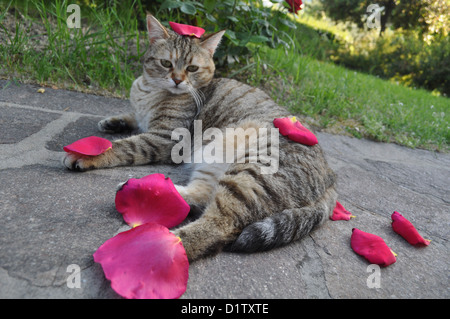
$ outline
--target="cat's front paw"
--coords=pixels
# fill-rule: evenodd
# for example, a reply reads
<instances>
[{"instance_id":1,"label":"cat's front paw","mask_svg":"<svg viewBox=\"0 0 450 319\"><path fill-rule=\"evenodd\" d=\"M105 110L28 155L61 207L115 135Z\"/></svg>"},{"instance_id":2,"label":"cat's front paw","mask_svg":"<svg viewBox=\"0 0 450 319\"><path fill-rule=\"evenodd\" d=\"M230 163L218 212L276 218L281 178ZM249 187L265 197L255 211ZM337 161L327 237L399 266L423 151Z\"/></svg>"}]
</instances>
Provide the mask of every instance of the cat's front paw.
<instances>
[{"instance_id":1,"label":"cat's front paw","mask_svg":"<svg viewBox=\"0 0 450 319\"><path fill-rule=\"evenodd\" d=\"M86 157L81 156L68 153L70 154L65 154L65 155L62 160L63 165L70 170L82 172L83 171L94 168L89 166L88 162Z\"/></svg>"},{"instance_id":2,"label":"cat's front paw","mask_svg":"<svg viewBox=\"0 0 450 319\"><path fill-rule=\"evenodd\" d=\"M109 133L121 133L125 132L132 131L133 128L131 123L126 119L117 117L111 117L102 120L98 122L98 129L100 132Z\"/></svg>"}]
</instances>

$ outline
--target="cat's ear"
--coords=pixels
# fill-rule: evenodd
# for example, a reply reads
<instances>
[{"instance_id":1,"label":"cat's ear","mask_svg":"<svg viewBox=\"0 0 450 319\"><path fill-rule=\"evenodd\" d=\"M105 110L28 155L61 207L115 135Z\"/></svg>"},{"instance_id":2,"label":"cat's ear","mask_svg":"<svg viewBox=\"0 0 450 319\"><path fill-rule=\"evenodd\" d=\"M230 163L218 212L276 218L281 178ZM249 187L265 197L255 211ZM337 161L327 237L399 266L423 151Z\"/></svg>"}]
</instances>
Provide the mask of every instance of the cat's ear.
<instances>
[{"instance_id":1,"label":"cat's ear","mask_svg":"<svg viewBox=\"0 0 450 319\"><path fill-rule=\"evenodd\" d=\"M201 38L200 43L201 47L209 51L211 55L211 57L214 53L222 38L222 37L226 31L227 30L224 30L214 33L206 35Z\"/></svg>"},{"instance_id":2,"label":"cat's ear","mask_svg":"<svg viewBox=\"0 0 450 319\"><path fill-rule=\"evenodd\" d=\"M147 27L150 43L152 43L157 40L160 39L165 39L169 38L169 34L167 30L165 28L153 15L149 14L147 14Z\"/></svg>"}]
</instances>

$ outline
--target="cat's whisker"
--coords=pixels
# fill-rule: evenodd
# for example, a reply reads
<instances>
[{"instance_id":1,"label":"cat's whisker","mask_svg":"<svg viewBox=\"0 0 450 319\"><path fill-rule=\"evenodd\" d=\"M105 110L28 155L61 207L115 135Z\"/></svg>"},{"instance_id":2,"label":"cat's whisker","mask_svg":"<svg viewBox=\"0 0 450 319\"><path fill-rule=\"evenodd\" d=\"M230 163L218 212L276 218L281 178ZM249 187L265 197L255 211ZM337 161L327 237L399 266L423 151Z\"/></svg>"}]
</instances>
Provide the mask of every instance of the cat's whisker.
<instances>
[{"instance_id":1,"label":"cat's whisker","mask_svg":"<svg viewBox=\"0 0 450 319\"><path fill-rule=\"evenodd\" d=\"M194 100L196 104L198 109L198 98L194 90L194 89L189 87L188 89L190 93L194 99Z\"/></svg>"},{"instance_id":2,"label":"cat's whisker","mask_svg":"<svg viewBox=\"0 0 450 319\"><path fill-rule=\"evenodd\" d=\"M199 113L203 105L205 98L203 92L199 91L192 87L188 87L189 92L190 92L193 97L197 107L197 111L195 116L197 116Z\"/></svg>"},{"instance_id":3,"label":"cat's whisker","mask_svg":"<svg viewBox=\"0 0 450 319\"><path fill-rule=\"evenodd\" d=\"M206 99L204 94L201 90L197 89L197 94L198 92L201 97L204 102L205 100Z\"/></svg>"}]
</instances>

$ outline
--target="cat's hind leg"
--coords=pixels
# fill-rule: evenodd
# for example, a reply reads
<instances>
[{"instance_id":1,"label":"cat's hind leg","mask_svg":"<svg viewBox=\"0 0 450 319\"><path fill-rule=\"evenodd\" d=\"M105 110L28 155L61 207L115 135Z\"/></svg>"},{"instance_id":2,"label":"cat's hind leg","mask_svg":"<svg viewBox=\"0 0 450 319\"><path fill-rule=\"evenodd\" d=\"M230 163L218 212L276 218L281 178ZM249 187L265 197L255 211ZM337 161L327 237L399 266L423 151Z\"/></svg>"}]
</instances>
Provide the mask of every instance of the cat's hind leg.
<instances>
[{"instance_id":1,"label":"cat's hind leg","mask_svg":"<svg viewBox=\"0 0 450 319\"><path fill-rule=\"evenodd\" d=\"M213 193L208 196L209 202L206 207L202 216L196 220L173 231L176 236L180 237L187 254L189 260L193 261L207 255L217 253L226 245L234 241L241 232L243 228L261 218L261 215L266 216L267 212L263 207L262 201L258 199L261 188L253 183L251 176L242 174L239 176L234 176L224 175L218 182Z\"/></svg>"},{"instance_id":2,"label":"cat's hind leg","mask_svg":"<svg viewBox=\"0 0 450 319\"><path fill-rule=\"evenodd\" d=\"M229 207L225 208L220 206L222 202L219 200L213 200L206 208L202 216L194 221L172 231L177 236L180 238L189 260L191 262L208 255L217 253L228 243L233 241L239 235L239 230L235 228L232 215L225 212L224 209L228 211L233 208Z\"/></svg>"},{"instance_id":3,"label":"cat's hind leg","mask_svg":"<svg viewBox=\"0 0 450 319\"><path fill-rule=\"evenodd\" d=\"M230 165L223 160L221 161L204 151L206 147L210 147L214 143L203 145L195 149L192 158L193 163L189 164L192 170L190 180L187 186L175 185L176 189L189 205L204 206L210 201L215 192L219 180L224 174L226 172ZM199 157L203 160L199 163L194 161Z\"/></svg>"},{"instance_id":4,"label":"cat's hind leg","mask_svg":"<svg viewBox=\"0 0 450 319\"><path fill-rule=\"evenodd\" d=\"M138 124L135 118L134 112L133 113L125 114L116 116L112 116L104 119L98 122L98 130L102 132L109 133L119 133L130 132L134 131L138 129Z\"/></svg>"},{"instance_id":5,"label":"cat's hind leg","mask_svg":"<svg viewBox=\"0 0 450 319\"><path fill-rule=\"evenodd\" d=\"M185 186L177 185L174 186L180 194L186 201L190 205L206 206L210 201L215 192L219 180L227 169L229 165L225 163L216 163L208 164L203 163L199 164L195 164L189 183Z\"/></svg>"}]
</instances>

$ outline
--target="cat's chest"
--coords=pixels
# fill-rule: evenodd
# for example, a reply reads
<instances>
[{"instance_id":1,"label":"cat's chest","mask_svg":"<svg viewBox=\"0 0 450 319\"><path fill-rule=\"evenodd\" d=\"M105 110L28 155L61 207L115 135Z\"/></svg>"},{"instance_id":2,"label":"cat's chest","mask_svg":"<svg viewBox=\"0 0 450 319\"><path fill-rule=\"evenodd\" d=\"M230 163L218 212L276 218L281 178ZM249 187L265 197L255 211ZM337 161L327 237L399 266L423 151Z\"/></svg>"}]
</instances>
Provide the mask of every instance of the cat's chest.
<instances>
[{"instance_id":1,"label":"cat's chest","mask_svg":"<svg viewBox=\"0 0 450 319\"><path fill-rule=\"evenodd\" d=\"M150 123L155 119L165 121L169 118L174 118L179 117L180 114L189 114L188 110L193 109L193 101L189 94L179 95L174 95L162 90L147 90L142 83L142 77L139 77L133 84L130 94L130 101L134 109L135 118L138 124L139 130L142 132L148 132Z\"/></svg>"},{"instance_id":2,"label":"cat's chest","mask_svg":"<svg viewBox=\"0 0 450 319\"><path fill-rule=\"evenodd\" d=\"M142 133L148 131L148 126L151 119L155 117L160 105L163 101L164 96L160 93L144 92L140 92L138 96L134 96L134 99L132 99L132 104L135 110L135 118L138 124L139 129Z\"/></svg>"}]
</instances>

